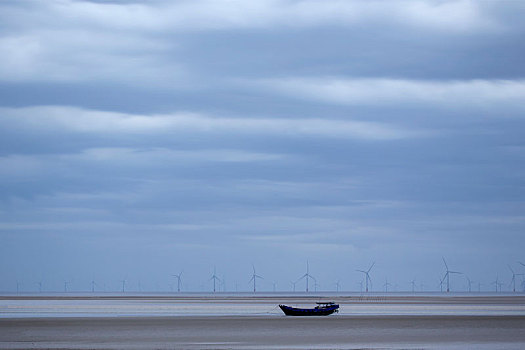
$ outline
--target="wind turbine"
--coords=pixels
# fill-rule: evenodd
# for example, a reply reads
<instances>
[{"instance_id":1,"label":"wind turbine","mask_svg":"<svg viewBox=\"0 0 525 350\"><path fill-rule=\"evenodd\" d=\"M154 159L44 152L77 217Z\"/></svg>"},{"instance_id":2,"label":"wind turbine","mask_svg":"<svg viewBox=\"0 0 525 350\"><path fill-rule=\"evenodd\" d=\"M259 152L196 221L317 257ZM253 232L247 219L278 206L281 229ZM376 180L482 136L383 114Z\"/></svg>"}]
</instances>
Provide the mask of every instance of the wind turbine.
<instances>
[{"instance_id":1,"label":"wind turbine","mask_svg":"<svg viewBox=\"0 0 525 350\"><path fill-rule=\"evenodd\" d=\"M339 292L340 287L340 283L339 279L336 283L335 281L336 291Z\"/></svg>"},{"instance_id":2,"label":"wind turbine","mask_svg":"<svg viewBox=\"0 0 525 350\"><path fill-rule=\"evenodd\" d=\"M183 272L182 270L178 275L176 274L172 274L172 276L177 278L177 292L180 292L181 280L181 276Z\"/></svg>"},{"instance_id":3,"label":"wind turbine","mask_svg":"<svg viewBox=\"0 0 525 350\"><path fill-rule=\"evenodd\" d=\"M501 287L505 284L502 282L500 282L498 283L499 287L499 291L501 292Z\"/></svg>"},{"instance_id":4,"label":"wind turbine","mask_svg":"<svg viewBox=\"0 0 525 350\"><path fill-rule=\"evenodd\" d=\"M296 282L298 282L304 278L306 278L306 292L310 291L309 290L309 278L312 278L314 281L315 283L316 279L314 277L309 274L309 264L307 259L307 269L305 274L299 278Z\"/></svg>"},{"instance_id":5,"label":"wind turbine","mask_svg":"<svg viewBox=\"0 0 525 350\"><path fill-rule=\"evenodd\" d=\"M277 282L272 282L273 288L273 292L277 291L276 290L276 286Z\"/></svg>"},{"instance_id":6,"label":"wind turbine","mask_svg":"<svg viewBox=\"0 0 525 350\"><path fill-rule=\"evenodd\" d=\"M391 283L389 283L387 278L386 277L386 281L384 285L383 285L385 288L385 292L388 292L388 287L391 286Z\"/></svg>"},{"instance_id":7,"label":"wind turbine","mask_svg":"<svg viewBox=\"0 0 525 350\"><path fill-rule=\"evenodd\" d=\"M441 278L440 277L440 282L439 284L440 288L440 292L443 292L443 285L445 277Z\"/></svg>"},{"instance_id":8,"label":"wind turbine","mask_svg":"<svg viewBox=\"0 0 525 350\"><path fill-rule=\"evenodd\" d=\"M122 293L126 293L125 292L126 279L124 279L120 281L122 284Z\"/></svg>"},{"instance_id":9,"label":"wind turbine","mask_svg":"<svg viewBox=\"0 0 525 350\"><path fill-rule=\"evenodd\" d=\"M37 283L39 287L39 293L42 293L42 287L43 283L44 282L41 281L37 282Z\"/></svg>"},{"instance_id":10,"label":"wind turbine","mask_svg":"<svg viewBox=\"0 0 525 350\"><path fill-rule=\"evenodd\" d=\"M497 276L496 280L491 283L491 285L495 285L496 292L498 292L498 287L501 287L502 282L501 284L499 281L499 276Z\"/></svg>"},{"instance_id":11,"label":"wind turbine","mask_svg":"<svg viewBox=\"0 0 525 350\"><path fill-rule=\"evenodd\" d=\"M16 283L16 290L17 294L19 294L22 284L22 283L17 280Z\"/></svg>"},{"instance_id":12,"label":"wind turbine","mask_svg":"<svg viewBox=\"0 0 525 350\"><path fill-rule=\"evenodd\" d=\"M443 256L443 261L445 265L446 269L446 272L444 278L446 277L447 283L447 292L450 292L450 285L449 280L450 274L462 274L461 272L451 271L450 271L446 262Z\"/></svg>"},{"instance_id":13,"label":"wind turbine","mask_svg":"<svg viewBox=\"0 0 525 350\"><path fill-rule=\"evenodd\" d=\"M91 292L93 293L95 292L95 288L96 284L94 280L94 278L91 282Z\"/></svg>"},{"instance_id":14,"label":"wind turbine","mask_svg":"<svg viewBox=\"0 0 525 350\"><path fill-rule=\"evenodd\" d=\"M321 287L320 286L317 282L318 281L314 280L314 291L317 292L317 287Z\"/></svg>"},{"instance_id":15,"label":"wind turbine","mask_svg":"<svg viewBox=\"0 0 525 350\"><path fill-rule=\"evenodd\" d=\"M255 294L256 290L256 279L258 278L262 279L264 278L256 274L255 268L253 264L252 265L253 273L251 278L248 283L251 283L253 280L253 291ZM295 286L294 284L294 288L295 290Z\"/></svg>"},{"instance_id":16,"label":"wind turbine","mask_svg":"<svg viewBox=\"0 0 525 350\"><path fill-rule=\"evenodd\" d=\"M293 288L293 292L297 291L296 290L296 283L298 282L290 281L291 285L292 283Z\"/></svg>"},{"instance_id":17,"label":"wind turbine","mask_svg":"<svg viewBox=\"0 0 525 350\"><path fill-rule=\"evenodd\" d=\"M472 282L468 276L465 276L467 280L468 284L468 291L470 294L471 290L471 286L474 282L473 280Z\"/></svg>"},{"instance_id":18,"label":"wind turbine","mask_svg":"<svg viewBox=\"0 0 525 350\"><path fill-rule=\"evenodd\" d=\"M64 282L64 291L66 294L67 290L68 284L71 282L65 281Z\"/></svg>"},{"instance_id":19,"label":"wind turbine","mask_svg":"<svg viewBox=\"0 0 525 350\"><path fill-rule=\"evenodd\" d=\"M355 270L357 271L365 274L365 280L366 288L366 292L368 292L368 283L370 280L370 286L372 283L369 273L375 264L375 261L369 268L367 271L361 270Z\"/></svg>"},{"instance_id":20,"label":"wind turbine","mask_svg":"<svg viewBox=\"0 0 525 350\"><path fill-rule=\"evenodd\" d=\"M211 278L209 279L212 280L213 280L213 292L216 292L216 281L221 281L221 279L216 276L216 269L214 266L214 272Z\"/></svg>"},{"instance_id":21,"label":"wind turbine","mask_svg":"<svg viewBox=\"0 0 525 350\"><path fill-rule=\"evenodd\" d=\"M415 280L413 280L409 283L411 283L412 289L412 293L416 292L415 291L415 284L416 286Z\"/></svg>"},{"instance_id":22,"label":"wind turbine","mask_svg":"<svg viewBox=\"0 0 525 350\"><path fill-rule=\"evenodd\" d=\"M512 279L509 285L509 287L512 283L513 287L513 292L516 292L516 284L515 277L517 276L521 276L525 275L523 273L515 274L510 265L508 265L508 266L512 273Z\"/></svg>"}]
</instances>

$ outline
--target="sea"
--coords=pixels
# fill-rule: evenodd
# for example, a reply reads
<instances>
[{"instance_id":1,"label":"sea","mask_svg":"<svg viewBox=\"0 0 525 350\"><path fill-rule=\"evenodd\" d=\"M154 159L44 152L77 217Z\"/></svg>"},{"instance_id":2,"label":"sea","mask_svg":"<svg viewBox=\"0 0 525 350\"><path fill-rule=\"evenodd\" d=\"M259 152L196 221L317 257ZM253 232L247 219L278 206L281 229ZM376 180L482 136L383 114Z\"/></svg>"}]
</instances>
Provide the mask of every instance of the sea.
<instances>
[{"instance_id":1,"label":"sea","mask_svg":"<svg viewBox=\"0 0 525 350\"><path fill-rule=\"evenodd\" d=\"M453 316L525 316L525 293L371 293L367 294L357 293L337 293L327 292L323 293L169 293L79 293L11 294L0 295L0 318L86 317L183 316L249 316L282 315L279 304L301 307L313 307L317 301L334 301L340 305L339 315L390 316Z\"/></svg>"}]
</instances>

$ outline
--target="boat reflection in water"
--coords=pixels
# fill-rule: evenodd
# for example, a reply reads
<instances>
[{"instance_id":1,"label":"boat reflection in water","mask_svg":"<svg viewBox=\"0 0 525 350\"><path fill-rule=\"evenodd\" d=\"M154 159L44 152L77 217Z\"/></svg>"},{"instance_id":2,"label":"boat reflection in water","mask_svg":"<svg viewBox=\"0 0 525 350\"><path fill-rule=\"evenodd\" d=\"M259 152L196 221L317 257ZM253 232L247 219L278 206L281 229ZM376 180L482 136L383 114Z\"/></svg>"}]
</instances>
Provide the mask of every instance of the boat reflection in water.
<instances>
[{"instance_id":1,"label":"boat reflection in water","mask_svg":"<svg viewBox=\"0 0 525 350\"><path fill-rule=\"evenodd\" d=\"M324 316L329 315L337 311L338 313L339 305L332 302L318 302L316 307L312 308L297 308L284 305L279 305L282 311L288 316Z\"/></svg>"}]
</instances>

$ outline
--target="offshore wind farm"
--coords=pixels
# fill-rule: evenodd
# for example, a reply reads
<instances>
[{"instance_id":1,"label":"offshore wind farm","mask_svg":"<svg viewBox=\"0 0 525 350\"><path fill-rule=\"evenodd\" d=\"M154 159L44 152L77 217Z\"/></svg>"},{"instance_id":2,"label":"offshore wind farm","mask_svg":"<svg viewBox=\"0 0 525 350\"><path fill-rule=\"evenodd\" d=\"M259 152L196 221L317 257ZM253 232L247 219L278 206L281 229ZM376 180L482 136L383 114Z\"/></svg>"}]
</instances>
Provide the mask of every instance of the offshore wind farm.
<instances>
[{"instance_id":1,"label":"offshore wind farm","mask_svg":"<svg viewBox=\"0 0 525 350\"><path fill-rule=\"evenodd\" d=\"M277 282L273 281L264 283L265 279L256 272L254 263L251 265L252 271L251 275L241 276L231 275L226 272L222 278L218 278L216 265L212 274L208 279L201 279L192 286L188 283L185 287L182 282L183 270L178 274L172 274L166 277L163 283L157 283L149 288L143 285L139 279L134 286L128 283L128 277L114 282L108 281L103 284L92 279L87 283L79 280L74 283L70 281L64 281L62 290L51 288L41 280L31 283L27 283L28 287L24 288L24 283L18 280L13 284L13 289L0 291L4 295L67 293L139 293L208 293L233 292L246 293L250 291L254 293L261 292L266 293L271 292L298 293L321 292L384 293L448 293L452 292L461 293L501 292L510 293L525 293L525 273L520 272L516 273L510 264L506 265L510 273L506 274L507 280L500 278L499 273L493 281L488 275L483 282L472 281L468 275L461 272L449 270L446 260L442 257L444 268L436 278L429 281L429 286L425 288L423 282L418 286L414 278L407 283L386 277L384 284L380 284L374 290L371 275L375 262L370 265L367 270L355 269L358 274L352 274L348 277L331 281L324 278L323 271L319 271L316 279L310 272L310 264L307 260L305 273L295 280L291 280L289 284L283 283L287 287L277 288ZM226 276L233 281L243 280L243 277L250 277L246 285L235 282L228 286L225 282ZM176 291L173 290L173 285L169 282L173 277L176 281ZM524 268L521 262L514 263L516 269ZM326 288L319 288L318 280L323 282ZM477 283L478 288L473 290L472 285ZM355 288L356 283L360 285L359 289ZM273 278L279 277L275 273ZM82 284L84 288L76 286ZM302 284L303 288L297 287Z\"/></svg>"}]
</instances>

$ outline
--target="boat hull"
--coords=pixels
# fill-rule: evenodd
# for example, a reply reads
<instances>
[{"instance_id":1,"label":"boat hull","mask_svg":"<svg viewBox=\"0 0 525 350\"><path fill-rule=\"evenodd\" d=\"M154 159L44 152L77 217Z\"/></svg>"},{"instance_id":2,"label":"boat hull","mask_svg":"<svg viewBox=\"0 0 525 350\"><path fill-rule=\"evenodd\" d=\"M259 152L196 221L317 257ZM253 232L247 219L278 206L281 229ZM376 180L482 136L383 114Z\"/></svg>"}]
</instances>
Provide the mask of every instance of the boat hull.
<instances>
[{"instance_id":1,"label":"boat hull","mask_svg":"<svg viewBox=\"0 0 525 350\"><path fill-rule=\"evenodd\" d=\"M296 308L284 305L279 305L282 311L288 316L326 316L331 314L337 311L340 305L335 304L328 307L305 309L307 308Z\"/></svg>"}]
</instances>

